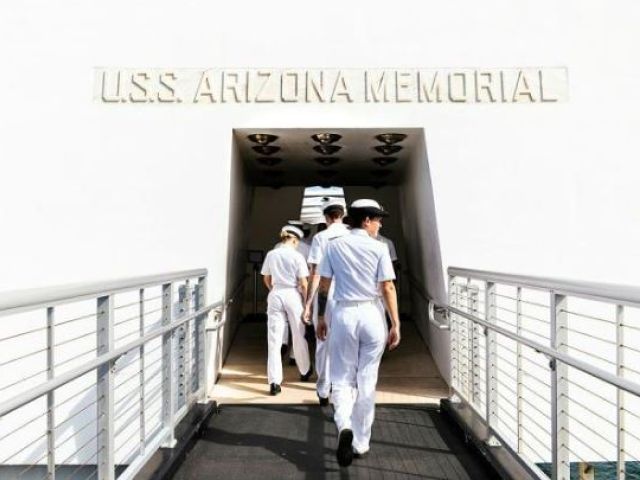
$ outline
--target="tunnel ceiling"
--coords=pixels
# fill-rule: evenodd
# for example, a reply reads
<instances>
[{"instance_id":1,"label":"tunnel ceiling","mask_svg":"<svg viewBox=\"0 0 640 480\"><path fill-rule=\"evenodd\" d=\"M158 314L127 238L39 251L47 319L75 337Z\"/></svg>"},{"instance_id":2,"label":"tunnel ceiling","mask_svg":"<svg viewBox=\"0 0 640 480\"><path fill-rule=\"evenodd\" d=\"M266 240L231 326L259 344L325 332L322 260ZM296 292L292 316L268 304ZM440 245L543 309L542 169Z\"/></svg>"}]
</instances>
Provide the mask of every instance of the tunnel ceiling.
<instances>
[{"instance_id":1,"label":"tunnel ceiling","mask_svg":"<svg viewBox=\"0 0 640 480\"><path fill-rule=\"evenodd\" d=\"M240 159L244 163L248 179L254 185L279 187L293 185L370 185L375 187L398 184L403 181L408 161L413 157L418 141L422 141L423 130L419 128L371 128L361 129L347 128L281 129L253 128L253 129L234 129L234 138L237 143ZM385 134L400 134L396 136L379 136Z\"/></svg>"}]
</instances>

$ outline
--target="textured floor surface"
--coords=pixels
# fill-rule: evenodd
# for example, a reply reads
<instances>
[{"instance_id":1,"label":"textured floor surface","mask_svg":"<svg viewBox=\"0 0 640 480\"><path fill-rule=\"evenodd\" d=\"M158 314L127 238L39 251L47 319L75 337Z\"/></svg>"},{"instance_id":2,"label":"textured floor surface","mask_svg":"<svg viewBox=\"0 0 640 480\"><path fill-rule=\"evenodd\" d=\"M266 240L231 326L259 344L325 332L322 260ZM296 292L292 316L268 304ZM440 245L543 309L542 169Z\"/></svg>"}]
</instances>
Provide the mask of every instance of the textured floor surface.
<instances>
[{"instance_id":1,"label":"textured floor surface","mask_svg":"<svg viewBox=\"0 0 640 480\"><path fill-rule=\"evenodd\" d=\"M267 359L266 326L264 322L246 322L240 325L218 382L209 396L220 404L259 404L268 403L291 404L316 404L315 387L315 375L308 384L300 382L297 367L288 365L285 360L282 394L274 397L267 395L266 363ZM380 370L376 399L377 403L424 403L437 404L440 399L449 396L446 384L440 376L434 362L416 328L412 322L404 322L402 326L402 343L396 351L385 353Z\"/></svg>"},{"instance_id":2,"label":"textured floor surface","mask_svg":"<svg viewBox=\"0 0 640 480\"><path fill-rule=\"evenodd\" d=\"M175 475L174 480L219 479L237 479L409 479L413 478L482 480L496 477L463 441L460 435L438 411L435 407L422 405L390 405L377 407L370 452L366 458L358 459L348 468L340 468L335 459L337 436L331 417L332 408L308 405L230 405L222 407L221 413L213 416L205 436L197 442Z\"/></svg>"}]
</instances>

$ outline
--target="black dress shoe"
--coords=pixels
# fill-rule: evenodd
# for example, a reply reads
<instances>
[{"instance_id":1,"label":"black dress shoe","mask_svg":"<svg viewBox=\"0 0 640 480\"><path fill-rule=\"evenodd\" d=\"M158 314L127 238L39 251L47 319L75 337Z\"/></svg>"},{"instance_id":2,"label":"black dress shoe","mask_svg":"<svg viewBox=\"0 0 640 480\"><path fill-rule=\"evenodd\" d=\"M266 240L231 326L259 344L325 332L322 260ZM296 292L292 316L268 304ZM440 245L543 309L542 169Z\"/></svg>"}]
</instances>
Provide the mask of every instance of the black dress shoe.
<instances>
[{"instance_id":1,"label":"black dress shoe","mask_svg":"<svg viewBox=\"0 0 640 480\"><path fill-rule=\"evenodd\" d=\"M321 406L328 406L329 404L329 398L327 397L322 397L319 395L318 394L319 404Z\"/></svg>"},{"instance_id":2,"label":"black dress shoe","mask_svg":"<svg viewBox=\"0 0 640 480\"><path fill-rule=\"evenodd\" d=\"M309 381L310 378L313 372L313 370L311 367L307 373L300 376L300 381L305 382Z\"/></svg>"},{"instance_id":3,"label":"black dress shoe","mask_svg":"<svg viewBox=\"0 0 640 480\"><path fill-rule=\"evenodd\" d=\"M281 393L281 389L280 385L273 383L270 386L270 395L274 396L280 393Z\"/></svg>"},{"instance_id":4,"label":"black dress shoe","mask_svg":"<svg viewBox=\"0 0 640 480\"><path fill-rule=\"evenodd\" d=\"M349 466L352 462L354 454L352 445L353 437L353 433L351 429L344 429L339 433L338 446L336 453L337 460L339 465L343 467Z\"/></svg>"}]
</instances>

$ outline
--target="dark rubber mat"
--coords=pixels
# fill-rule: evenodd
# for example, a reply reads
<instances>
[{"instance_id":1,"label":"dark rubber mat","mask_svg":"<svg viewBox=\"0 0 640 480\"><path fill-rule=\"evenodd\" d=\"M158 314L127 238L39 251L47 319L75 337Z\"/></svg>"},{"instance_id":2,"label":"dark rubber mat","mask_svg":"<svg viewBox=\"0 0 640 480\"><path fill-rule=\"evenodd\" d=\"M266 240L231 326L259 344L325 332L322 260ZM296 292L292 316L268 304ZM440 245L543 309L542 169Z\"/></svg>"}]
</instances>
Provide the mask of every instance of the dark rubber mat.
<instances>
[{"instance_id":1,"label":"dark rubber mat","mask_svg":"<svg viewBox=\"0 0 640 480\"><path fill-rule=\"evenodd\" d=\"M332 419L332 408L306 405L230 405L222 407L221 413L212 417L205 435L198 440L173 478L177 480L228 479L403 479L407 478L483 480L497 477L472 447L464 442L461 432L434 407L419 405L377 406L370 452L365 458L355 459L350 467L342 468L338 466L335 455L337 435Z\"/></svg>"}]
</instances>

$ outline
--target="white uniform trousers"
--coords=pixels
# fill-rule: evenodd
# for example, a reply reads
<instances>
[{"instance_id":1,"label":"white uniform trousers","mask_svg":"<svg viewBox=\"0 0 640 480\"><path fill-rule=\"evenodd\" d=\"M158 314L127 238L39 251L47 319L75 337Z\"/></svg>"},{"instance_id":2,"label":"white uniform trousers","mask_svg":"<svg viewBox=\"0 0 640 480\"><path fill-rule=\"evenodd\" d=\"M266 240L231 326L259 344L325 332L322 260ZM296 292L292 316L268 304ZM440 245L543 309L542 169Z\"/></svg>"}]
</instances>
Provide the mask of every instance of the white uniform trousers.
<instances>
[{"instance_id":1,"label":"white uniform trousers","mask_svg":"<svg viewBox=\"0 0 640 480\"><path fill-rule=\"evenodd\" d=\"M331 387L330 372L329 337L331 326L331 315L335 302L331 297L333 292L330 290L325 311L324 319L327 326L327 338L323 341L316 337L315 368L317 375L317 383L316 385L317 393L320 397L329 398ZM316 294L314 301L312 318L315 330L317 331L318 317L318 298Z\"/></svg>"},{"instance_id":2,"label":"white uniform trousers","mask_svg":"<svg viewBox=\"0 0 640 480\"><path fill-rule=\"evenodd\" d=\"M363 302L337 302L334 307L332 318L332 328L330 340L332 399L334 406L334 420L339 431L349 427L353 432L353 448L360 453L368 452L375 407L375 395L379 366L387 338L387 329L382 304L379 300Z\"/></svg>"},{"instance_id":3,"label":"white uniform trousers","mask_svg":"<svg viewBox=\"0 0 640 480\"><path fill-rule=\"evenodd\" d=\"M268 295L268 306L267 310L268 320L268 363L267 367L268 383L282 384L283 376L281 350L283 331L288 323L291 329L293 346L297 366L301 374L306 374L310 368L308 345L304 337L305 329L301 317L303 310L303 302L300 294L296 287L284 288L275 287Z\"/></svg>"}]
</instances>

